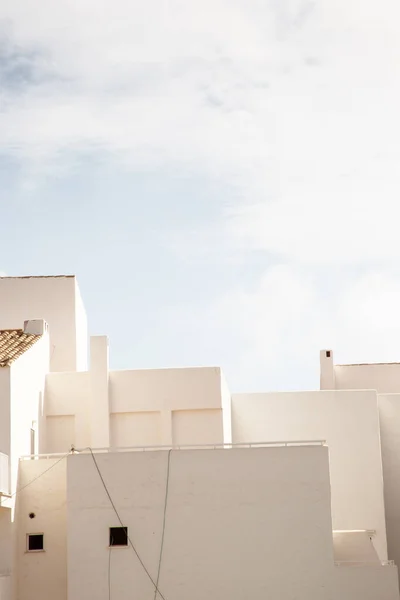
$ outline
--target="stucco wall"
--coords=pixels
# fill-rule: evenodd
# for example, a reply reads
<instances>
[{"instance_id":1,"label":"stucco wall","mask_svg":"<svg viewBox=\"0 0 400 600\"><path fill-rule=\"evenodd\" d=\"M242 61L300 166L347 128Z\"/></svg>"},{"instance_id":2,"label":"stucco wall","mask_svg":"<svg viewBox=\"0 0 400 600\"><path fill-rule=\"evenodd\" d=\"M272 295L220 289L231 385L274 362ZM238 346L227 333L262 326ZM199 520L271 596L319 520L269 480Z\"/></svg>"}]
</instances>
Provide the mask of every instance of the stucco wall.
<instances>
[{"instance_id":1,"label":"stucco wall","mask_svg":"<svg viewBox=\"0 0 400 600\"><path fill-rule=\"evenodd\" d=\"M11 548L12 544L11 515L11 509L0 506L0 575L10 571L12 567L12 552Z\"/></svg>"},{"instance_id":2,"label":"stucco wall","mask_svg":"<svg viewBox=\"0 0 400 600\"><path fill-rule=\"evenodd\" d=\"M344 567L336 567L334 575L333 600L397 600L399 597L397 577L397 567L393 566L378 567L368 566L348 566Z\"/></svg>"},{"instance_id":3,"label":"stucco wall","mask_svg":"<svg viewBox=\"0 0 400 600\"><path fill-rule=\"evenodd\" d=\"M159 411L166 410L180 410L221 408L221 381L219 368L186 368L188 369L131 370L110 372L110 397L111 413L155 410Z\"/></svg>"},{"instance_id":4,"label":"stucco wall","mask_svg":"<svg viewBox=\"0 0 400 600\"><path fill-rule=\"evenodd\" d=\"M96 337L91 339L92 356L90 372L51 373L46 377L45 411L47 417L48 443L45 452L67 452L70 446L63 434L59 434L63 417L66 423L74 416L75 442L76 448L95 447L122 447L182 444L221 444L224 440L224 426L230 442L230 413L224 420L222 404L227 406L230 400L229 392L222 388L220 369L212 368L177 369L168 370L108 371L108 351L106 338Z\"/></svg>"},{"instance_id":5,"label":"stucco wall","mask_svg":"<svg viewBox=\"0 0 400 600\"><path fill-rule=\"evenodd\" d=\"M207 409L205 410L181 410L172 412L172 439L174 445L219 444L223 443L223 426L222 409Z\"/></svg>"},{"instance_id":6,"label":"stucco wall","mask_svg":"<svg viewBox=\"0 0 400 600\"><path fill-rule=\"evenodd\" d=\"M0 452L9 455L10 453L10 394L11 376L9 367L0 368Z\"/></svg>"},{"instance_id":7,"label":"stucco wall","mask_svg":"<svg viewBox=\"0 0 400 600\"><path fill-rule=\"evenodd\" d=\"M46 277L8 278L0 278L0 329L17 328L22 328L25 320L34 319L45 319L49 325L51 345L51 358L50 367L51 371L74 371L82 361L82 350L79 351L80 358L78 362L77 345L81 349L84 343L83 338L84 333L79 335L79 345L77 339L76 306L76 282L75 277ZM82 326L82 311L77 309L79 313L79 322Z\"/></svg>"},{"instance_id":8,"label":"stucco wall","mask_svg":"<svg viewBox=\"0 0 400 600\"><path fill-rule=\"evenodd\" d=\"M163 558L161 565L159 587L166 599L183 600L241 600L256 597L309 600L398 600L397 569L393 567L333 567L328 454L326 446L221 450L178 450L171 453ZM131 548L108 549L109 526L120 526L103 487L90 454L72 455L56 464L56 459L20 462L20 486L30 484L17 497L16 555L18 567L15 572L17 600L67 600L108 598L110 582L112 600L154 600L154 590ZM113 501L143 561L154 579L157 573L163 521L168 451L95 454L99 467ZM45 552L25 553L27 533L44 533Z\"/></svg>"},{"instance_id":9,"label":"stucco wall","mask_svg":"<svg viewBox=\"0 0 400 600\"><path fill-rule=\"evenodd\" d=\"M49 373L46 378L45 399L45 412L47 420L47 432L48 440L47 445L43 452L66 452L70 450L70 438L71 416L74 422L74 441L76 447L83 448L91 445L89 411L91 391L90 372L74 372L72 373ZM60 422L64 419L66 423L66 433L59 437Z\"/></svg>"},{"instance_id":10,"label":"stucco wall","mask_svg":"<svg viewBox=\"0 0 400 600\"><path fill-rule=\"evenodd\" d=\"M47 418L48 441L45 452L63 452L69 449L71 419L73 415L75 432L74 441L77 448L92 447L120 447L191 444L220 444L231 439L230 394L219 368L206 368L155 370L108 371L108 353L107 338L94 336L91 340L91 367L88 373L50 373L46 380L45 410ZM65 423L65 433L61 432L63 419Z\"/></svg>"},{"instance_id":11,"label":"stucco wall","mask_svg":"<svg viewBox=\"0 0 400 600\"><path fill-rule=\"evenodd\" d=\"M344 365L334 365L335 383L335 389L339 390L362 389L371 389L375 390L379 393L400 393L400 363L389 363L385 364Z\"/></svg>"},{"instance_id":12,"label":"stucco wall","mask_svg":"<svg viewBox=\"0 0 400 600\"><path fill-rule=\"evenodd\" d=\"M46 443L46 453L61 453L68 452L72 446L76 447L75 419L75 415L64 415L62 416L47 416L46 423L47 428Z\"/></svg>"},{"instance_id":13,"label":"stucco wall","mask_svg":"<svg viewBox=\"0 0 400 600\"><path fill-rule=\"evenodd\" d=\"M116 413L111 415L111 445L115 448L121 447L144 446L149 444L149 439L153 445L163 445L162 433L161 412L142 412L133 413Z\"/></svg>"},{"instance_id":14,"label":"stucco wall","mask_svg":"<svg viewBox=\"0 0 400 600\"><path fill-rule=\"evenodd\" d=\"M11 600L11 577L7 575L1 575L0 573L0 600Z\"/></svg>"},{"instance_id":15,"label":"stucco wall","mask_svg":"<svg viewBox=\"0 0 400 600\"><path fill-rule=\"evenodd\" d=\"M12 566L11 539L11 510L9 500L0 496L0 600L10 600L6 595L6 590L9 586L9 578L1 577L1 573L6 573ZM10 368L0 368L0 452L5 454L10 458L11 425L10 408L10 393L11 377ZM9 492L10 478L6 472L5 476L8 480L0 482L0 490L4 488L8 487L7 492ZM4 505L8 505L7 509Z\"/></svg>"},{"instance_id":16,"label":"stucco wall","mask_svg":"<svg viewBox=\"0 0 400 600\"><path fill-rule=\"evenodd\" d=\"M221 372L219 368L190 368L182 369L111 371L109 375L109 402L111 414L111 437L113 446L165 445L223 443L224 439L224 430L222 404L223 398L221 379Z\"/></svg>"},{"instance_id":17,"label":"stucco wall","mask_svg":"<svg viewBox=\"0 0 400 600\"><path fill-rule=\"evenodd\" d=\"M33 346L13 363L10 368L10 380L11 430L10 468L11 472L11 493L15 491L17 482L18 460L21 455L27 455L31 453L31 429L35 429L35 453L41 451L42 430L45 426L43 401L44 401L45 378L49 367L49 339L46 332Z\"/></svg>"},{"instance_id":18,"label":"stucco wall","mask_svg":"<svg viewBox=\"0 0 400 600\"><path fill-rule=\"evenodd\" d=\"M88 328L86 312L77 281L75 279L75 303L74 307L75 313L76 347L76 369L79 371L85 371L88 367Z\"/></svg>"},{"instance_id":19,"label":"stucco wall","mask_svg":"<svg viewBox=\"0 0 400 600\"><path fill-rule=\"evenodd\" d=\"M91 388L90 403L88 407L88 411L90 423L91 445L98 448L106 447L110 447L110 417L109 394L109 355L108 340L106 336L95 336L90 338L90 376Z\"/></svg>"},{"instance_id":20,"label":"stucco wall","mask_svg":"<svg viewBox=\"0 0 400 600\"><path fill-rule=\"evenodd\" d=\"M232 443L232 418L231 397L231 393L224 375L221 370L221 393L223 416L223 431L224 443L228 444Z\"/></svg>"},{"instance_id":21,"label":"stucco wall","mask_svg":"<svg viewBox=\"0 0 400 600\"><path fill-rule=\"evenodd\" d=\"M18 459L21 454L30 454L32 441L31 430L35 429L35 451L40 450L40 436L43 426L43 402L45 378L49 363L49 340L46 332L31 348L9 367L0 368L0 450L9 456L9 493L14 494L17 488ZM0 573L12 569L13 543L11 522L14 515L14 498L2 497L0 512ZM10 579L3 579L1 583L4 587L3 596L10 583Z\"/></svg>"},{"instance_id":22,"label":"stucco wall","mask_svg":"<svg viewBox=\"0 0 400 600\"><path fill-rule=\"evenodd\" d=\"M164 598L178 600L243 600L247 598L278 598L282 600L329 600L333 565L328 460L327 447L315 447L172 451L170 459L169 493L166 516L164 547L159 586ZM154 600L154 590L131 548L108 549L108 527L120 525L89 454L68 457L68 598L107 598L110 572L112 597L116 600ZM96 454L99 467L123 522L127 526L141 558L154 578L157 572L163 521L168 451ZM45 591L42 600L52 599Z\"/></svg>"},{"instance_id":23,"label":"stucco wall","mask_svg":"<svg viewBox=\"0 0 400 600\"><path fill-rule=\"evenodd\" d=\"M376 530L377 534L374 543L381 560L387 560L387 548L386 539L378 410L376 393L372 391L325 391L311 392L232 395L233 442L247 442L325 439L329 447L332 495L333 528L339 530L363 529Z\"/></svg>"},{"instance_id":24,"label":"stucco wall","mask_svg":"<svg viewBox=\"0 0 400 600\"><path fill-rule=\"evenodd\" d=\"M17 596L17 600L67 600L67 555L66 496L66 475L67 459L55 464L57 459L46 460L24 461L20 462L19 478L19 485L22 487L33 481L30 485L17 495L16 508L16 566L14 571ZM26 553L26 535L30 533L43 533L45 552ZM30 513L36 514L34 519L29 518ZM53 466L48 472L43 472ZM84 597L77 595L76 599Z\"/></svg>"},{"instance_id":25,"label":"stucco wall","mask_svg":"<svg viewBox=\"0 0 400 600\"><path fill-rule=\"evenodd\" d=\"M400 565L400 394L378 395L380 418L382 455L383 465L385 502L389 558L395 561L396 565Z\"/></svg>"}]
</instances>

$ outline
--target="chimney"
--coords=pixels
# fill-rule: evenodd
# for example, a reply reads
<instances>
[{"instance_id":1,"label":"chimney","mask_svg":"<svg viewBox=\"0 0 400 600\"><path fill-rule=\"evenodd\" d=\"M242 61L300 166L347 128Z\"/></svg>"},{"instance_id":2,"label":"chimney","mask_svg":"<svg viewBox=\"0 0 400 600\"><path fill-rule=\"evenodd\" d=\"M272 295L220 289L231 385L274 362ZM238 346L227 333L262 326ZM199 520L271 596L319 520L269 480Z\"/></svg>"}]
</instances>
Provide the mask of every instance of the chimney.
<instances>
[{"instance_id":1,"label":"chimney","mask_svg":"<svg viewBox=\"0 0 400 600\"><path fill-rule=\"evenodd\" d=\"M24 333L28 334L37 335L43 335L48 332L48 325L46 321L42 319L34 319L30 320L24 321Z\"/></svg>"},{"instance_id":2,"label":"chimney","mask_svg":"<svg viewBox=\"0 0 400 600\"><path fill-rule=\"evenodd\" d=\"M333 358L333 354L332 350L320 350L320 390L334 390L336 386L335 385L335 379Z\"/></svg>"}]
</instances>

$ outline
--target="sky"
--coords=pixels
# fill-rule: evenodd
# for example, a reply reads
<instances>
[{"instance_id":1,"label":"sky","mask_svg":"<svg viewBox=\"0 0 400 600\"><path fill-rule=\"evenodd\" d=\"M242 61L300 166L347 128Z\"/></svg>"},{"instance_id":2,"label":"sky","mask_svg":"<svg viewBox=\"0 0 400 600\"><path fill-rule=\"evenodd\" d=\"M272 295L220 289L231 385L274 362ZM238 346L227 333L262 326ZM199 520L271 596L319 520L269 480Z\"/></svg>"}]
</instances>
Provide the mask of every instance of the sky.
<instances>
[{"instance_id":1,"label":"sky","mask_svg":"<svg viewBox=\"0 0 400 600\"><path fill-rule=\"evenodd\" d=\"M0 2L0 273L10 275L76 274L87 309L90 333L109 335L112 369L190 366L222 366L232 391L315 389L319 384L319 349L333 349L335 362L400 361L400 243L397 236L400 217L400 4L395 0L185 0L17 0Z\"/></svg>"}]
</instances>

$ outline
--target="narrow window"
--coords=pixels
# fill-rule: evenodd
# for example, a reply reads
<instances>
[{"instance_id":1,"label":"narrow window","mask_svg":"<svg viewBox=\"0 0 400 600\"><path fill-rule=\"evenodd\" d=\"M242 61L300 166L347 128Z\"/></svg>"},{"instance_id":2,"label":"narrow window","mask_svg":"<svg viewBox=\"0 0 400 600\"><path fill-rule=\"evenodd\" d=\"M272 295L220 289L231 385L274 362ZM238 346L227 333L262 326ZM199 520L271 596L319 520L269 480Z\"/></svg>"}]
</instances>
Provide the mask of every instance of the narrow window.
<instances>
[{"instance_id":1,"label":"narrow window","mask_svg":"<svg viewBox=\"0 0 400 600\"><path fill-rule=\"evenodd\" d=\"M27 551L30 552L39 551L43 551L44 549L44 535L42 534L28 534L27 537Z\"/></svg>"},{"instance_id":2,"label":"narrow window","mask_svg":"<svg viewBox=\"0 0 400 600\"><path fill-rule=\"evenodd\" d=\"M109 543L110 547L113 546L128 546L128 527L110 527L109 534Z\"/></svg>"},{"instance_id":3,"label":"narrow window","mask_svg":"<svg viewBox=\"0 0 400 600\"><path fill-rule=\"evenodd\" d=\"M326 351L326 357L329 358L331 357L331 351Z\"/></svg>"}]
</instances>

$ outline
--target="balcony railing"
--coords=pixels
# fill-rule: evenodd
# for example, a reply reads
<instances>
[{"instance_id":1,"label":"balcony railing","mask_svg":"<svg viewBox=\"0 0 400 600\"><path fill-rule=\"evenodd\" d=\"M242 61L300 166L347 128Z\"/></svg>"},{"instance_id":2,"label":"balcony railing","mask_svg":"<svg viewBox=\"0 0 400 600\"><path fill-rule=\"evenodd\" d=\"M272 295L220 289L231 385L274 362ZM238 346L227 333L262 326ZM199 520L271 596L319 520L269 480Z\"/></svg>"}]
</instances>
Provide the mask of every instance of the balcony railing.
<instances>
[{"instance_id":1,"label":"balcony railing","mask_svg":"<svg viewBox=\"0 0 400 600\"><path fill-rule=\"evenodd\" d=\"M370 567L385 566L394 566L395 562L392 560L389 560L385 561L379 561L373 562L369 561L335 561L334 565L338 567L355 566L366 566Z\"/></svg>"},{"instance_id":2,"label":"balcony railing","mask_svg":"<svg viewBox=\"0 0 400 600\"><path fill-rule=\"evenodd\" d=\"M326 445L326 440L291 440L289 441L255 442L251 443L233 443L182 445L155 445L143 446L121 447L87 448L75 448L72 452L79 453L89 453L91 450L96 453L134 452L133 451L143 452L162 450L193 450L197 449L202 450L234 449L251 448L261 448L309 446L322 446ZM50 454L29 455L21 456L19 460L44 459L55 458L64 456L67 453L48 453Z\"/></svg>"}]
</instances>

